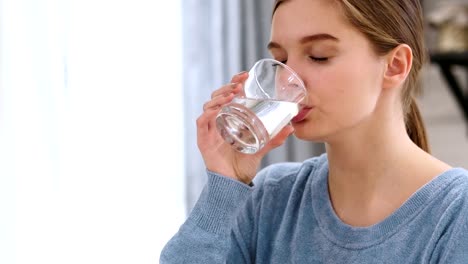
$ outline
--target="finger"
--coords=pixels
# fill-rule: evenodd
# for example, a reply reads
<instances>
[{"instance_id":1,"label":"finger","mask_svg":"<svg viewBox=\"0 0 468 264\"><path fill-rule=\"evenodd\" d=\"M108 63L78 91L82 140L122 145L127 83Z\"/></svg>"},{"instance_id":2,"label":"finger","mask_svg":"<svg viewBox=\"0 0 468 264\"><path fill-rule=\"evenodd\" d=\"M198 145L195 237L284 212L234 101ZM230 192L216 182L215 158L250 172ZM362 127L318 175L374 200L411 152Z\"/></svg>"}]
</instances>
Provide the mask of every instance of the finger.
<instances>
[{"instance_id":1,"label":"finger","mask_svg":"<svg viewBox=\"0 0 468 264\"><path fill-rule=\"evenodd\" d=\"M211 110L206 114L209 116L208 129L208 130L210 134L217 133L216 122L216 118L218 114L220 111L220 109L216 110Z\"/></svg>"},{"instance_id":2,"label":"finger","mask_svg":"<svg viewBox=\"0 0 468 264\"><path fill-rule=\"evenodd\" d=\"M210 136L209 121L212 117L213 118L210 114L205 113L197 119L197 144L199 149L202 150L210 141Z\"/></svg>"},{"instance_id":3,"label":"finger","mask_svg":"<svg viewBox=\"0 0 468 264\"><path fill-rule=\"evenodd\" d=\"M232 77L231 84L228 84L215 91L210 95L212 99L218 96L224 95L228 93L231 93L238 94L242 91L243 87L243 83L248 77L248 72L242 72Z\"/></svg>"},{"instance_id":4,"label":"finger","mask_svg":"<svg viewBox=\"0 0 468 264\"><path fill-rule=\"evenodd\" d=\"M219 111L220 110L210 110L203 112L203 114L196 120L197 130L197 136L198 140L202 140L205 139L210 136L211 133L213 129L213 122L215 122L216 117Z\"/></svg>"},{"instance_id":5,"label":"finger","mask_svg":"<svg viewBox=\"0 0 468 264\"><path fill-rule=\"evenodd\" d=\"M288 137L294 132L294 128L290 125L288 125L282 129L278 134L267 143L268 144L257 153L262 156L263 156L273 149L278 147L284 144Z\"/></svg>"},{"instance_id":6,"label":"finger","mask_svg":"<svg viewBox=\"0 0 468 264\"><path fill-rule=\"evenodd\" d=\"M212 99L218 96L223 95L223 96L230 93L238 93L241 89L242 85L238 83L233 83L226 85L215 91L211 94L211 97Z\"/></svg>"},{"instance_id":7,"label":"finger","mask_svg":"<svg viewBox=\"0 0 468 264\"><path fill-rule=\"evenodd\" d=\"M287 125L273 138L270 140L269 144L274 148L281 146L294 131L294 129L292 125Z\"/></svg>"},{"instance_id":8,"label":"finger","mask_svg":"<svg viewBox=\"0 0 468 264\"><path fill-rule=\"evenodd\" d=\"M245 81L248 77L248 72L244 71L242 72L241 72L233 76L231 80L231 83L241 83Z\"/></svg>"},{"instance_id":9,"label":"finger","mask_svg":"<svg viewBox=\"0 0 468 264\"><path fill-rule=\"evenodd\" d=\"M218 96L207 102L203 105L203 111L206 111L210 109L218 109L224 105L228 103L232 100L234 94L232 93L228 93L230 94L225 94L222 96Z\"/></svg>"}]
</instances>

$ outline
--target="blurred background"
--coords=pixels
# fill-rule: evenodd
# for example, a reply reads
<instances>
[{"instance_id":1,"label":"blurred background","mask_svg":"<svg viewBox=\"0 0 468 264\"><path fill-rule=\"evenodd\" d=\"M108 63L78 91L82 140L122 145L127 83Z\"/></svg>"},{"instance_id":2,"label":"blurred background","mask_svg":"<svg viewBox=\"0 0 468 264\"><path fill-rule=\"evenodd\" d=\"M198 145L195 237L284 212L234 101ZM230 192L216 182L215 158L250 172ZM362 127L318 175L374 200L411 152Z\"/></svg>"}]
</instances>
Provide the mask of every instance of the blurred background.
<instances>
[{"instance_id":1,"label":"blurred background","mask_svg":"<svg viewBox=\"0 0 468 264\"><path fill-rule=\"evenodd\" d=\"M468 0L446 0L442 1L432 0L424 0L423 2L426 18L426 33L427 45L431 53L432 63L428 64L423 72L423 90L419 99L422 113L426 123L433 155L454 166L468 167Z\"/></svg>"},{"instance_id":2,"label":"blurred background","mask_svg":"<svg viewBox=\"0 0 468 264\"><path fill-rule=\"evenodd\" d=\"M196 145L195 121L213 90L230 80L233 74L251 67L256 60L269 56L265 47L268 42L272 0L264 1L238 0L190 0L158 2L153 0L114 1L106 0L0 0L0 263L157 263L163 246L177 230L193 206L206 180L205 169ZM433 154L452 165L468 168L468 21L467 0L423 0L427 41L432 61L425 66L422 79L423 91L418 99L427 127ZM283 161L301 161L324 151L323 146L290 138L285 145L275 150L266 157L262 165Z\"/></svg>"},{"instance_id":3,"label":"blurred background","mask_svg":"<svg viewBox=\"0 0 468 264\"><path fill-rule=\"evenodd\" d=\"M105 0L0 0L0 224L0 263L157 263L162 245L175 233L185 217L184 186L184 138L182 80L182 11L180 1L161 2L150 0L115 1Z\"/></svg>"}]
</instances>

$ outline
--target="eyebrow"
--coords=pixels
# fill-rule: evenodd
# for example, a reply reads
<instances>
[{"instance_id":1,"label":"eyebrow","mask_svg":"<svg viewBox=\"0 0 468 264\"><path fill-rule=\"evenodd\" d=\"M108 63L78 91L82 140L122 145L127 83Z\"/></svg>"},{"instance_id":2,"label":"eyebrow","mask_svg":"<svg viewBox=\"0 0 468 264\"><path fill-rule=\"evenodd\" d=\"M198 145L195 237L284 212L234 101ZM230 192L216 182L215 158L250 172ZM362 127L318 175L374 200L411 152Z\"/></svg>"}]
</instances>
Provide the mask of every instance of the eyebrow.
<instances>
[{"instance_id":1,"label":"eyebrow","mask_svg":"<svg viewBox=\"0 0 468 264\"><path fill-rule=\"evenodd\" d=\"M304 44L309 42L320 41L330 40L332 41L339 42L339 39L333 36L328 34L322 33L323 34L318 34L307 36L304 37L300 39L299 43ZM275 42L269 42L268 46L267 44L267 49L269 50L275 48L281 48L281 45Z\"/></svg>"}]
</instances>

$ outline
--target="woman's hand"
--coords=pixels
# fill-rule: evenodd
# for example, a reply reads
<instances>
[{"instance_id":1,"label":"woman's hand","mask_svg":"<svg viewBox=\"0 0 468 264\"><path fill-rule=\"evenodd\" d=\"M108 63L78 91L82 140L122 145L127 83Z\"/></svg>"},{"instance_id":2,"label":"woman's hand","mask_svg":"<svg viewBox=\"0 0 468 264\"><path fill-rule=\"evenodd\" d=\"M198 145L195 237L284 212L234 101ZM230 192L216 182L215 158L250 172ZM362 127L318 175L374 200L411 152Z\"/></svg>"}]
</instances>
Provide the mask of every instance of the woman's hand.
<instances>
[{"instance_id":1,"label":"woman's hand","mask_svg":"<svg viewBox=\"0 0 468 264\"><path fill-rule=\"evenodd\" d=\"M243 84L248 77L248 72L243 72L233 77L230 84L223 86L212 93L211 100L205 103L203 107L203 113L197 120L197 144L205 163L207 169L214 172L249 184L255 176L261 160L270 150L283 144L286 139L293 131L292 126L287 126L263 148L255 154L244 154L237 151L220 136L216 127L216 117L222 107L230 102L237 95L243 93Z\"/></svg>"}]
</instances>

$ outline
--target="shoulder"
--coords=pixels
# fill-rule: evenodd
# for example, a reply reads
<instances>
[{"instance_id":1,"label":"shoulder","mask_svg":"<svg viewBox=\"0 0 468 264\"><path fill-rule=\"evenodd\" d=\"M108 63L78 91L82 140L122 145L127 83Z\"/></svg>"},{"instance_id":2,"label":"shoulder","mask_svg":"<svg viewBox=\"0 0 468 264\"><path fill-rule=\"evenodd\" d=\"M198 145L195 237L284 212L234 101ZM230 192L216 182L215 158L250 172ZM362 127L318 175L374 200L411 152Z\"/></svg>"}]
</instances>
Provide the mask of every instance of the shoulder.
<instances>
[{"instance_id":1,"label":"shoulder","mask_svg":"<svg viewBox=\"0 0 468 264\"><path fill-rule=\"evenodd\" d=\"M321 156L314 157L306 160L302 162L288 162L273 164L266 167L260 171L257 175L254 180L254 184L257 186L289 186L293 184L299 180L306 180L311 177L319 177L320 174L324 174L328 169L328 162L326 154L322 154Z\"/></svg>"},{"instance_id":2,"label":"shoulder","mask_svg":"<svg viewBox=\"0 0 468 264\"><path fill-rule=\"evenodd\" d=\"M435 182L439 184L434 184L432 190L434 194L431 199L429 209L434 218L433 219L444 233L454 235L460 232L458 229L468 224L468 171L460 168L452 168L436 178ZM454 232L447 232L447 230L451 230Z\"/></svg>"},{"instance_id":3,"label":"shoulder","mask_svg":"<svg viewBox=\"0 0 468 264\"><path fill-rule=\"evenodd\" d=\"M431 200L431 208L437 208L443 212L443 215L450 223L456 218L464 219L468 221L468 171L462 168L452 168L440 175L433 181L432 188L428 189L434 193Z\"/></svg>"},{"instance_id":4,"label":"shoulder","mask_svg":"<svg viewBox=\"0 0 468 264\"><path fill-rule=\"evenodd\" d=\"M461 168L453 168L444 173L445 178L450 183L446 185L445 195L446 194L444 198L459 203L464 206L468 208L468 170Z\"/></svg>"},{"instance_id":5,"label":"shoulder","mask_svg":"<svg viewBox=\"0 0 468 264\"><path fill-rule=\"evenodd\" d=\"M440 246L442 253L440 251L442 263L466 263L466 259L468 256L468 187L468 171L461 168L454 168L445 173L450 182L444 192L445 195L436 203L445 204L444 211L439 221L443 231L441 240L445 243Z\"/></svg>"},{"instance_id":6,"label":"shoulder","mask_svg":"<svg viewBox=\"0 0 468 264\"><path fill-rule=\"evenodd\" d=\"M328 175L328 162L326 154L306 160L302 162L287 162L274 164L266 167L260 171L254 179L254 185L251 198L247 204L248 211L255 212L253 218L260 217L257 221L264 223L269 223L270 226L276 226L281 223L271 223L271 219L281 219L280 215L287 213L291 213L291 210L295 210L300 207L300 204L304 202L304 197L311 197L312 187L314 183Z\"/></svg>"}]
</instances>

